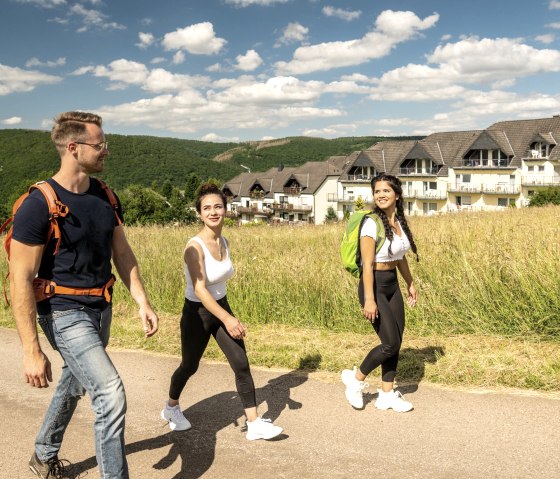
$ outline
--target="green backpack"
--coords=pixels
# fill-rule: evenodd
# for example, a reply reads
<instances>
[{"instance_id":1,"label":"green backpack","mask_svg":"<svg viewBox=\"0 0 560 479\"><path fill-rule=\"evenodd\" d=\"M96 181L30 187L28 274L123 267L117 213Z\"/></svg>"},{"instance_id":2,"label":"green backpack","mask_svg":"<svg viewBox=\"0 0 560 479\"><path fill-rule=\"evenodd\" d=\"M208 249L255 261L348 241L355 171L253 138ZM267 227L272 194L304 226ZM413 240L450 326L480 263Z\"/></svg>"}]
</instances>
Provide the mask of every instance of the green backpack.
<instances>
[{"instance_id":1,"label":"green backpack","mask_svg":"<svg viewBox=\"0 0 560 479\"><path fill-rule=\"evenodd\" d=\"M385 230L381 219L371 211L357 211L351 215L347 223L340 250L342 262L345 269L358 279L361 275L362 265L359 245L360 233L362 226L367 217L371 218L376 222L377 232L375 240L376 248L376 254L379 252L385 241Z\"/></svg>"}]
</instances>

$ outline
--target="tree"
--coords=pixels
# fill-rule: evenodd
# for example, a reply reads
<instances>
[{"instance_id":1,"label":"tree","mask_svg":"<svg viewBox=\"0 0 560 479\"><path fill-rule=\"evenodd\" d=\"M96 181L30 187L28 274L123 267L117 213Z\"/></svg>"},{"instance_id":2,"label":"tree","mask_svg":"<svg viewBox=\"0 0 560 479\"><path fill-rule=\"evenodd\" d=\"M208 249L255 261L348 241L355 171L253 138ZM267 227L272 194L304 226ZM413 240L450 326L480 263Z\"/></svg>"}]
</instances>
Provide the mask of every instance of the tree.
<instances>
[{"instance_id":1,"label":"tree","mask_svg":"<svg viewBox=\"0 0 560 479\"><path fill-rule=\"evenodd\" d=\"M196 173L192 173L188 175L186 182L184 195L187 202L191 202L195 199L197 192L199 188L202 183L202 181Z\"/></svg>"},{"instance_id":2,"label":"tree","mask_svg":"<svg viewBox=\"0 0 560 479\"><path fill-rule=\"evenodd\" d=\"M338 219L336 212L333 207L329 207L327 211L327 213L325 217L325 222L336 222Z\"/></svg>"},{"instance_id":3,"label":"tree","mask_svg":"<svg viewBox=\"0 0 560 479\"><path fill-rule=\"evenodd\" d=\"M361 195L359 195L354 204L356 210L363 210L365 206L365 203Z\"/></svg>"},{"instance_id":4,"label":"tree","mask_svg":"<svg viewBox=\"0 0 560 479\"><path fill-rule=\"evenodd\" d=\"M538 191L532 196L530 201L529 206L543 206L549 204L560 205L560 187L550 187L545 189Z\"/></svg>"}]
</instances>

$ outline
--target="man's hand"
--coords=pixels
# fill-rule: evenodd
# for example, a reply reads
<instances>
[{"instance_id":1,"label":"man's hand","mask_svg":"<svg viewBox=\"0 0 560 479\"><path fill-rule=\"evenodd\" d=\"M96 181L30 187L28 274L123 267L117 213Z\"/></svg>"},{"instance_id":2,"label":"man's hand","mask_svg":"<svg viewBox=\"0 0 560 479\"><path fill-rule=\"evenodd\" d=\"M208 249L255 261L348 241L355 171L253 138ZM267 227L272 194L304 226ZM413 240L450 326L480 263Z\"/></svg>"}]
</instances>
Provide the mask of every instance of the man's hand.
<instances>
[{"instance_id":1,"label":"man's hand","mask_svg":"<svg viewBox=\"0 0 560 479\"><path fill-rule=\"evenodd\" d=\"M150 337L156 333L158 329L158 322L159 320L157 314L149 307L141 307L139 313L141 319L143 324L143 329L146 337Z\"/></svg>"},{"instance_id":2,"label":"man's hand","mask_svg":"<svg viewBox=\"0 0 560 479\"><path fill-rule=\"evenodd\" d=\"M47 356L41 351L37 353L24 355L24 373L25 381L33 387L44 388L49 387L49 382L52 382L52 377L51 364Z\"/></svg>"}]
</instances>

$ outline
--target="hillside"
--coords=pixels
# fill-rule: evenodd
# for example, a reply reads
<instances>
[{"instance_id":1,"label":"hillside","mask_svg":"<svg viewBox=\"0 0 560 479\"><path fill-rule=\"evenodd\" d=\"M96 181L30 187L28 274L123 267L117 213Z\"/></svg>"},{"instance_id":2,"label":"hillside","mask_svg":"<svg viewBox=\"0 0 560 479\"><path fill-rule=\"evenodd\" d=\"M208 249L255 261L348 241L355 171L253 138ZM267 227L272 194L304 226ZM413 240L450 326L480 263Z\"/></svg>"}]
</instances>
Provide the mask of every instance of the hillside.
<instances>
[{"instance_id":1,"label":"hillside","mask_svg":"<svg viewBox=\"0 0 560 479\"><path fill-rule=\"evenodd\" d=\"M174 186L183 188L189 174L194 172L202 179L214 178L225 181L244 171L241 164L255 171L264 171L271 167L282 164L286 166L298 166L308 161L322 161L333 155L345 155L357 150L363 150L375 143L390 138L374 137L351 137L328 140L319 138L293 137L269 141L240 143L218 143L146 136L128 136L108 134L107 139L110 145L110 154L103 177L116 191L131 184L149 186L156 182L160 184L169 179ZM25 189L27 185L54 173L59 166L59 158L51 142L49 133L45 131L16 129L0 129L0 197L4 200Z\"/></svg>"}]
</instances>

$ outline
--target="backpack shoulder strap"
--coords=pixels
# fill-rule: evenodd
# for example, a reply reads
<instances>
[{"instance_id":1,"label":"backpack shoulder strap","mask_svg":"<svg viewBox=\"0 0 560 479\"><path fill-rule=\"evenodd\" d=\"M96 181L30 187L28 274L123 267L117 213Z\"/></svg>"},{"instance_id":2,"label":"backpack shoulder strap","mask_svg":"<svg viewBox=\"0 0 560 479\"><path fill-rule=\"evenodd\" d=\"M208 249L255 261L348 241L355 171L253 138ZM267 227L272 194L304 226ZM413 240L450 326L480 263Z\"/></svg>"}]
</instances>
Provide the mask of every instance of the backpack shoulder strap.
<instances>
[{"instance_id":1,"label":"backpack shoulder strap","mask_svg":"<svg viewBox=\"0 0 560 479\"><path fill-rule=\"evenodd\" d=\"M107 186L105 182L98 178L92 177L90 178L97 181L105 193L112 207L119 226L123 223L121 219L118 214L118 210L119 206L115 195L112 189Z\"/></svg>"},{"instance_id":2,"label":"backpack shoulder strap","mask_svg":"<svg viewBox=\"0 0 560 479\"><path fill-rule=\"evenodd\" d=\"M31 186L28 193L31 193L33 189L38 189L43 195L47 203L49 215L50 228L47 236L46 245L53 236L56 241L55 249L53 255L57 255L60 246L61 238L60 228L58 224L58 218L62 218L66 217L69 211L68 207L61 202L53 188L47 181L40 181Z\"/></svg>"},{"instance_id":3,"label":"backpack shoulder strap","mask_svg":"<svg viewBox=\"0 0 560 479\"><path fill-rule=\"evenodd\" d=\"M366 214L366 216L374 220L376 224L376 236L375 240L376 248L376 255L380 251L386 239L385 228L381 219L378 215L373 212Z\"/></svg>"}]
</instances>

